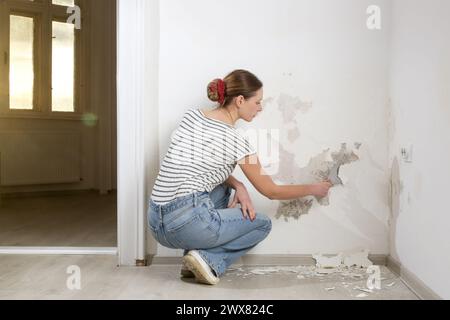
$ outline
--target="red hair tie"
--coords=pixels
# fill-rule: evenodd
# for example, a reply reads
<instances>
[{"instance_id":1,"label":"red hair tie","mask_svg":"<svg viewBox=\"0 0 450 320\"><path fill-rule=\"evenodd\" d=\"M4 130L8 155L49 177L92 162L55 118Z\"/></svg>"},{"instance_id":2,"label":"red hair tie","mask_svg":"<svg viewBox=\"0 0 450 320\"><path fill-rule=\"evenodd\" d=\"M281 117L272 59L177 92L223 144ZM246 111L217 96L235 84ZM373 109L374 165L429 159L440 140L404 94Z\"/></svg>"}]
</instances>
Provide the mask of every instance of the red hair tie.
<instances>
[{"instance_id":1,"label":"red hair tie","mask_svg":"<svg viewBox=\"0 0 450 320\"><path fill-rule=\"evenodd\" d=\"M226 84L225 83L222 79L218 79L217 85L217 89L219 97L219 98L218 102L222 105L224 103L225 99Z\"/></svg>"},{"instance_id":2,"label":"red hair tie","mask_svg":"<svg viewBox=\"0 0 450 320\"><path fill-rule=\"evenodd\" d=\"M226 97L226 83L221 79L214 79L208 86L208 96L211 100L216 101L223 105L224 102Z\"/></svg>"}]
</instances>

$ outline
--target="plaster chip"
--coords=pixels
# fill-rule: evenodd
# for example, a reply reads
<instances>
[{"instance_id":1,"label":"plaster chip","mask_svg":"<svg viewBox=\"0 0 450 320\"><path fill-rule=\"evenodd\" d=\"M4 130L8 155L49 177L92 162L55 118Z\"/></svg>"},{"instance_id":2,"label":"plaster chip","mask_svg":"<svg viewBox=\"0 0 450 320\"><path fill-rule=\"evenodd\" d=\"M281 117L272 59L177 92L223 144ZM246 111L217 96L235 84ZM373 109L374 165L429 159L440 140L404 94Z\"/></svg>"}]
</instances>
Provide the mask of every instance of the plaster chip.
<instances>
[{"instance_id":1,"label":"plaster chip","mask_svg":"<svg viewBox=\"0 0 450 320\"><path fill-rule=\"evenodd\" d=\"M374 264L368 259L369 251L370 250L365 249L364 251L351 254L345 256L343 262L345 266L350 267L356 266L357 267L362 268L366 268Z\"/></svg>"},{"instance_id":2,"label":"plaster chip","mask_svg":"<svg viewBox=\"0 0 450 320\"><path fill-rule=\"evenodd\" d=\"M321 254L319 254L313 255L313 257L316 261L316 266L319 268L338 268L342 263L343 254L341 253L337 255L338 256L327 257Z\"/></svg>"},{"instance_id":3,"label":"plaster chip","mask_svg":"<svg viewBox=\"0 0 450 320\"><path fill-rule=\"evenodd\" d=\"M396 282L392 282L392 283L386 285L387 287L391 287L395 285Z\"/></svg>"},{"instance_id":4,"label":"plaster chip","mask_svg":"<svg viewBox=\"0 0 450 320\"><path fill-rule=\"evenodd\" d=\"M373 291L369 289L363 288L356 286L358 287L353 288L356 290L362 291L366 293L373 293Z\"/></svg>"}]
</instances>

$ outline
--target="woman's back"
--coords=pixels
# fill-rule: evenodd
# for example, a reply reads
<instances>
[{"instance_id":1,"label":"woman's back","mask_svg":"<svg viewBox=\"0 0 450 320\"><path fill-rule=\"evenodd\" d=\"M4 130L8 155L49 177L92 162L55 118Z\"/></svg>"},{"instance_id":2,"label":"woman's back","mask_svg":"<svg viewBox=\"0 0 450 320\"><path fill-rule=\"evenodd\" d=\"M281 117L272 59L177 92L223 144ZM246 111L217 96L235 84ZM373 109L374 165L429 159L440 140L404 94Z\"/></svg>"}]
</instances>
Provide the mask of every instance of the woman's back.
<instances>
[{"instance_id":1,"label":"woman's back","mask_svg":"<svg viewBox=\"0 0 450 320\"><path fill-rule=\"evenodd\" d=\"M254 149L242 135L232 126L218 120L207 118L201 110L195 109L190 109L185 114L179 126L174 133L169 148L161 166L151 197L154 202L161 205L165 204L179 197L196 192L211 191L226 180L234 170L238 161L248 155L256 153Z\"/></svg>"}]
</instances>

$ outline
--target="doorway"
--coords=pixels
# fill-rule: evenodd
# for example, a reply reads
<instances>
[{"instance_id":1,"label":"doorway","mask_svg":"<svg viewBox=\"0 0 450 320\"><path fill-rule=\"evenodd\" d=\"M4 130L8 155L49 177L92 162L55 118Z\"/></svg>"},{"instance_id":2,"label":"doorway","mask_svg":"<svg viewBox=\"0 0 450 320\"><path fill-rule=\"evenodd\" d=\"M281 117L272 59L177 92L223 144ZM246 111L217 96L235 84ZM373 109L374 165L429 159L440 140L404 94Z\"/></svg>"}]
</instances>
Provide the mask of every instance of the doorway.
<instances>
[{"instance_id":1,"label":"doorway","mask_svg":"<svg viewBox=\"0 0 450 320\"><path fill-rule=\"evenodd\" d=\"M0 50L1 54L0 73L0 252L36 252L117 253L118 240L117 197L117 160L116 9L116 0L36 0L32 1L14 0L1 0L0 5Z\"/></svg>"}]
</instances>

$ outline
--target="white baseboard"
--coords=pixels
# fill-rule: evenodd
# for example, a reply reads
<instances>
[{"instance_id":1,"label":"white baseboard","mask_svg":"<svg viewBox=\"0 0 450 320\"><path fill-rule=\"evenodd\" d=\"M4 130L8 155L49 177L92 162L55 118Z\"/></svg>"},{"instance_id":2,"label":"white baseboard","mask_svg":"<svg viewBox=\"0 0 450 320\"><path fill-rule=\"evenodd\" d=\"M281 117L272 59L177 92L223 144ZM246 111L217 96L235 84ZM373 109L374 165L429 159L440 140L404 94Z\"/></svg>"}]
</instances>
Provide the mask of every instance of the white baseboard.
<instances>
[{"instance_id":1,"label":"white baseboard","mask_svg":"<svg viewBox=\"0 0 450 320\"><path fill-rule=\"evenodd\" d=\"M271 255L251 254L247 254L240 259L233 265L256 266L287 266L310 265L315 265L315 259L310 255ZM182 261L182 257L171 257L149 256L147 258L148 264L159 265L181 265ZM387 255L369 255L369 259L376 265L386 265L387 261Z\"/></svg>"},{"instance_id":2,"label":"white baseboard","mask_svg":"<svg viewBox=\"0 0 450 320\"><path fill-rule=\"evenodd\" d=\"M116 247L51 247L0 247L0 255L117 255L118 251Z\"/></svg>"},{"instance_id":3,"label":"white baseboard","mask_svg":"<svg viewBox=\"0 0 450 320\"><path fill-rule=\"evenodd\" d=\"M392 257L388 255L387 260L387 267L393 272L399 276L403 283L421 299L424 300L441 300L443 299L430 288L421 280L414 274L407 269L400 263Z\"/></svg>"}]
</instances>

